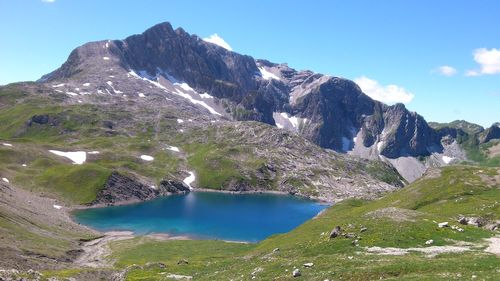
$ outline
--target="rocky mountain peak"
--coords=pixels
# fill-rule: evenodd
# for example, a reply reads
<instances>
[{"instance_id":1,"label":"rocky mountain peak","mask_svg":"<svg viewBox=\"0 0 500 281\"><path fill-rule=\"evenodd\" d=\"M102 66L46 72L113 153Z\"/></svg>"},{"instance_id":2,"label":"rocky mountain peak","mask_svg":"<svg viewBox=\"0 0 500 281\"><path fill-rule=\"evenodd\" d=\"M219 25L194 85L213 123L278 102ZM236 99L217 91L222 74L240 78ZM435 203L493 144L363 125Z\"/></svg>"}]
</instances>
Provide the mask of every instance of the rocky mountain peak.
<instances>
[{"instance_id":1,"label":"rocky mountain peak","mask_svg":"<svg viewBox=\"0 0 500 281\"><path fill-rule=\"evenodd\" d=\"M189 34L181 28L174 29L170 23L165 22L152 27L142 33L120 40L110 40L87 43L73 51L66 62L57 70L43 77L40 82L51 83L55 86L64 85L57 90L83 102L95 102L102 99L92 97L107 93L117 99L130 97L130 91L137 97L147 91L166 98L158 106L169 105L188 109L194 114L222 116L227 119L260 121L303 136L323 147L368 158L392 158L426 156L444 151L439 134L417 113L408 111L402 103L388 106L365 95L357 84L348 79L320 74L308 70L298 71L285 64L278 64L233 52ZM85 99L75 90L86 84ZM136 102L146 102L142 98Z\"/></svg>"}]
</instances>

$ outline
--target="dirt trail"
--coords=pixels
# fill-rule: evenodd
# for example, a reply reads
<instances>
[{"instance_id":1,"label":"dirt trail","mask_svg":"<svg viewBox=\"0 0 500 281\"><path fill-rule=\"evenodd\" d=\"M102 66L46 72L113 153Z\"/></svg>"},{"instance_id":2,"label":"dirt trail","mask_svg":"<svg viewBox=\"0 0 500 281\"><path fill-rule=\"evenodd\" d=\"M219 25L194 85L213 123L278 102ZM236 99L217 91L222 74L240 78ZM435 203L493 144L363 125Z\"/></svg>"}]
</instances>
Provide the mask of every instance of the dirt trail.
<instances>
[{"instance_id":1,"label":"dirt trail","mask_svg":"<svg viewBox=\"0 0 500 281\"><path fill-rule=\"evenodd\" d=\"M110 261L105 258L111 254L111 250L109 247L109 242L131 239L135 237L132 232L126 231L114 231L112 232L106 232L103 237L87 242L82 245L82 250L84 251L78 258L75 262L78 265L82 266L95 268L102 267L111 267L112 265Z\"/></svg>"},{"instance_id":2,"label":"dirt trail","mask_svg":"<svg viewBox=\"0 0 500 281\"><path fill-rule=\"evenodd\" d=\"M484 250L487 252L495 254L498 256L500 256L500 236L496 236L498 237L494 237L487 239L485 239L489 242L489 246Z\"/></svg>"},{"instance_id":3,"label":"dirt trail","mask_svg":"<svg viewBox=\"0 0 500 281\"><path fill-rule=\"evenodd\" d=\"M405 255L411 252L419 252L424 254L429 257L433 257L440 254L447 253L459 253L471 250L469 247L461 246L429 246L431 247L413 248L399 248L389 247L385 248L379 247L371 247L365 248L367 252L372 254L387 255Z\"/></svg>"}]
</instances>

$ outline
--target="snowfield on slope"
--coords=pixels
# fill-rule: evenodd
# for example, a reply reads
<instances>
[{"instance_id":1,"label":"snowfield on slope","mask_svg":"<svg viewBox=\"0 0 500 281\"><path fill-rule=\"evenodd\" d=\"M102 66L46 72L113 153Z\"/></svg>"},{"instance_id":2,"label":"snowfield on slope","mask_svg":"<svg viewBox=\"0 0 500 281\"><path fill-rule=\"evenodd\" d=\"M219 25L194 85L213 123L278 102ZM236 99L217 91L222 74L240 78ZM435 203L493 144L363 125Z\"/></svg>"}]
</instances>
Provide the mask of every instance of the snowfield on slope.
<instances>
[{"instance_id":1,"label":"snowfield on slope","mask_svg":"<svg viewBox=\"0 0 500 281\"><path fill-rule=\"evenodd\" d=\"M73 164L77 164L80 165L86 162L86 152L82 151L70 152L66 152L54 150L49 150L49 152L59 156L65 157L73 161Z\"/></svg>"}]
</instances>

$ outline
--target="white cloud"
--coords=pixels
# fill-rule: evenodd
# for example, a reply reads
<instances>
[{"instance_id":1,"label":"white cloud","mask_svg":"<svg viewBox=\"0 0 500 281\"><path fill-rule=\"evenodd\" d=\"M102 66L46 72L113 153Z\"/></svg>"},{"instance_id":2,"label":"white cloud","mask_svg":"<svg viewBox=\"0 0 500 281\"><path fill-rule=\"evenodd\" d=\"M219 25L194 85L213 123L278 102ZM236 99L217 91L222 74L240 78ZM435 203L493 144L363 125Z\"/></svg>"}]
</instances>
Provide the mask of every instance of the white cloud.
<instances>
[{"instance_id":1,"label":"white cloud","mask_svg":"<svg viewBox=\"0 0 500 281\"><path fill-rule=\"evenodd\" d=\"M475 61L480 65L480 70L470 70L466 72L466 76L477 76L487 74L500 74L500 49L493 48L491 49L481 48L474 50L473 56Z\"/></svg>"},{"instance_id":2,"label":"white cloud","mask_svg":"<svg viewBox=\"0 0 500 281\"><path fill-rule=\"evenodd\" d=\"M455 75L457 72L457 70L453 67L447 65L443 65L433 70L434 73L437 73L441 75L450 77Z\"/></svg>"},{"instance_id":3,"label":"white cloud","mask_svg":"<svg viewBox=\"0 0 500 281\"><path fill-rule=\"evenodd\" d=\"M364 93L373 99L386 103L390 104L399 103L407 103L411 102L414 97L412 93L399 86L395 85L390 85L384 86L379 84L378 81L363 76L353 80L357 83Z\"/></svg>"},{"instance_id":4,"label":"white cloud","mask_svg":"<svg viewBox=\"0 0 500 281\"><path fill-rule=\"evenodd\" d=\"M215 44L230 51L232 51L232 49L230 45L222 38L217 34L215 33L206 38L203 38L204 41Z\"/></svg>"},{"instance_id":5,"label":"white cloud","mask_svg":"<svg viewBox=\"0 0 500 281\"><path fill-rule=\"evenodd\" d=\"M57 0L41 0L42 2L47 3L53 3Z\"/></svg>"},{"instance_id":6,"label":"white cloud","mask_svg":"<svg viewBox=\"0 0 500 281\"><path fill-rule=\"evenodd\" d=\"M481 74L478 71L474 70L469 70L467 71L466 71L465 75L471 77L475 76L479 76Z\"/></svg>"}]
</instances>

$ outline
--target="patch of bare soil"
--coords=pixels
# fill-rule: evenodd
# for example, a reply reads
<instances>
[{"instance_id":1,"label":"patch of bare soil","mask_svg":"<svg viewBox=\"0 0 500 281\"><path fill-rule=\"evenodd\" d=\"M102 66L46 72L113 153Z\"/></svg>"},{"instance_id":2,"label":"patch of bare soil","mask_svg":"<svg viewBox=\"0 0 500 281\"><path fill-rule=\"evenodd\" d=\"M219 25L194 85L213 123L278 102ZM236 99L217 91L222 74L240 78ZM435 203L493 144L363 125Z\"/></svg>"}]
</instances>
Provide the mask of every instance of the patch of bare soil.
<instances>
[{"instance_id":1,"label":"patch of bare soil","mask_svg":"<svg viewBox=\"0 0 500 281\"><path fill-rule=\"evenodd\" d=\"M497 156L499 156L500 154L500 143L497 144L493 146L488 149L490 159L491 158Z\"/></svg>"},{"instance_id":2,"label":"patch of bare soil","mask_svg":"<svg viewBox=\"0 0 500 281\"><path fill-rule=\"evenodd\" d=\"M72 261L76 254L75 250L78 246L78 237L99 235L98 233L72 221L65 206L56 200L44 197L17 187L11 183L0 182L0 222L2 226L0 230L0 267L7 268L15 268L20 270L35 269L46 269L59 268ZM42 241L50 241L47 245Z\"/></svg>"},{"instance_id":3,"label":"patch of bare soil","mask_svg":"<svg viewBox=\"0 0 500 281\"><path fill-rule=\"evenodd\" d=\"M498 237L493 237L485 240L489 242L489 243L488 247L484 250L487 252L495 254L498 256L500 256L500 236L496 236Z\"/></svg>"},{"instance_id":4,"label":"patch of bare soil","mask_svg":"<svg viewBox=\"0 0 500 281\"><path fill-rule=\"evenodd\" d=\"M82 246L83 253L75 260L75 264L80 266L96 268L110 267L112 266L112 262L106 259L112 252L109 246L110 242L123 240L135 238L134 237L133 233L128 231L113 231L111 232L106 232L104 236L100 238L85 242Z\"/></svg>"},{"instance_id":5,"label":"patch of bare soil","mask_svg":"<svg viewBox=\"0 0 500 281\"><path fill-rule=\"evenodd\" d=\"M417 211L410 210L393 207L389 207L387 208L379 209L365 214L365 216L376 219L379 218L386 218L399 222L409 221L411 222L415 221L415 218L419 216L421 213Z\"/></svg>"},{"instance_id":6,"label":"patch of bare soil","mask_svg":"<svg viewBox=\"0 0 500 281\"><path fill-rule=\"evenodd\" d=\"M495 187L500 188L500 170L498 170L497 173L498 174L494 176L490 176L485 174L481 174L479 175L482 181L486 184L492 187Z\"/></svg>"},{"instance_id":7,"label":"patch of bare soil","mask_svg":"<svg viewBox=\"0 0 500 281\"><path fill-rule=\"evenodd\" d=\"M365 248L368 253L382 255L405 255L411 252L419 252L424 254L428 257L434 257L440 254L447 253L459 253L469 251L471 247L461 246L429 246L431 247L415 248L397 248L389 247L385 248L379 247L371 247Z\"/></svg>"}]
</instances>

